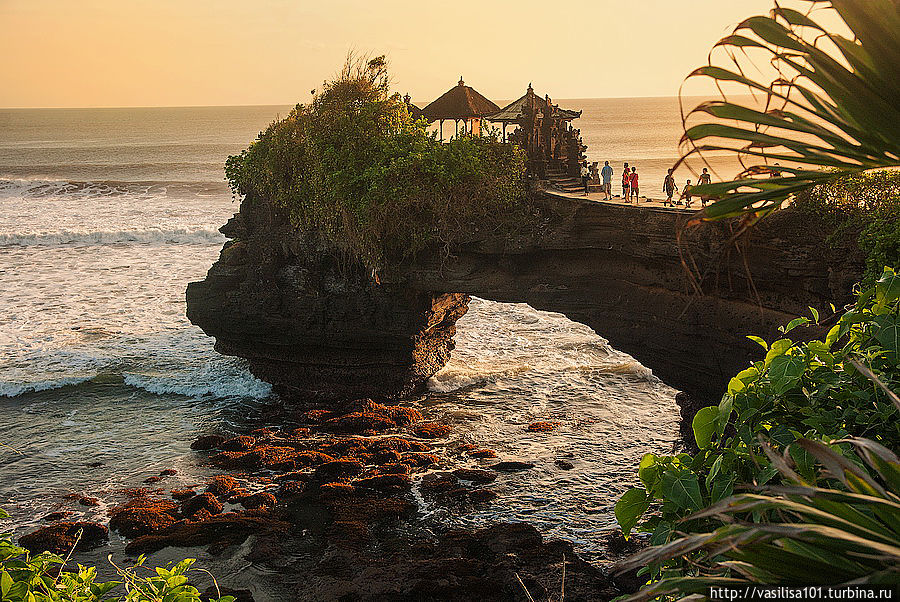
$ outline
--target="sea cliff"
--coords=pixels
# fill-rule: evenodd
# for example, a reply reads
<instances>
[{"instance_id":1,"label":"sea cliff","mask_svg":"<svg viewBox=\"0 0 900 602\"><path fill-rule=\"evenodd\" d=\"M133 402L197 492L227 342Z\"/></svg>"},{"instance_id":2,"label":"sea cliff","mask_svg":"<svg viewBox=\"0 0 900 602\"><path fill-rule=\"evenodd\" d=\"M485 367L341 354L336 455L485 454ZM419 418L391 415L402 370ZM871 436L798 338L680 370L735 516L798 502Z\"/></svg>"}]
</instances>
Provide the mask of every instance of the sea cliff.
<instances>
[{"instance_id":1,"label":"sea cliff","mask_svg":"<svg viewBox=\"0 0 900 602\"><path fill-rule=\"evenodd\" d=\"M813 306L827 319L832 301L838 306L850 300L851 288L862 272L864 258L853 242L835 243L808 215L788 209L774 214L742 236L735 237L736 223L722 222L686 227L688 212L585 202L544 193L536 202L541 214L532 233L514 239L483 234L453 248L420 253L414 258L377 269L366 268L320 241L315 232L299 231L263 201L249 198L221 231L230 238L204 281L191 283L187 290L188 317L212 337L219 352L249 359L251 371L286 396L325 399L402 397L421 389L427 379L445 364L454 345L455 321L465 314L469 295L500 301L528 303L537 309L559 312L594 329L615 347L632 355L667 383L698 399L713 400L722 393L730 377L760 355L761 349L745 336L778 337L777 327Z\"/></svg>"}]
</instances>

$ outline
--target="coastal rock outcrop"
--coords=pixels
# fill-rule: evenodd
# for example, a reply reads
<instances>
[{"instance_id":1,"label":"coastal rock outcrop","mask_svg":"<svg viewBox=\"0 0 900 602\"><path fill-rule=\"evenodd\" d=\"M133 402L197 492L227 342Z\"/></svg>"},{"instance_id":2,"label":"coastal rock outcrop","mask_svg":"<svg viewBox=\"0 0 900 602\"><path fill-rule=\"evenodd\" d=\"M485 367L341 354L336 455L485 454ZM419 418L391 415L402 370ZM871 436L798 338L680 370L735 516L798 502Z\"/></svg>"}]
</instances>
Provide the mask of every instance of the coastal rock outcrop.
<instances>
[{"instance_id":1,"label":"coastal rock outcrop","mask_svg":"<svg viewBox=\"0 0 900 602\"><path fill-rule=\"evenodd\" d=\"M649 207L633 207L576 200L548 194L538 200L543 222L534 234L514 241L487 236L446 252L422 253L416 258L372 273L317 242L314 233L297 231L264 202L245 199L239 212L221 229L230 239L204 281L191 283L187 290L188 318L215 339L219 352L249 359L251 371L289 397L386 399L413 393L450 358L456 321L466 313L469 294L496 301L525 302L537 309L559 312L594 329L616 348L629 353L667 383L701 400L716 400L732 376L760 355L760 348L745 336L777 337L777 327L814 306L827 319L831 302L839 306L851 299L851 289L862 273L864 259L853 241L838 245L810 216L788 209L774 213L742 238L735 238L735 223L717 222L684 229L687 213Z\"/></svg>"},{"instance_id":2,"label":"coastal rock outcrop","mask_svg":"<svg viewBox=\"0 0 900 602\"><path fill-rule=\"evenodd\" d=\"M44 527L19 538L19 544L35 553L46 551L63 556L74 549L82 551L101 545L108 539L108 528L101 524L92 522L62 522Z\"/></svg>"},{"instance_id":3,"label":"coastal rock outcrop","mask_svg":"<svg viewBox=\"0 0 900 602\"><path fill-rule=\"evenodd\" d=\"M347 262L335 250L322 247L309 233L296 232L263 205L244 201L240 212L221 229L230 239L204 281L189 284L187 317L215 339L218 352L248 359L252 373L288 396L333 399L379 398L403 396L416 390L450 358L456 321L467 311L468 295L411 289L403 284L383 285L364 270Z\"/></svg>"}]
</instances>

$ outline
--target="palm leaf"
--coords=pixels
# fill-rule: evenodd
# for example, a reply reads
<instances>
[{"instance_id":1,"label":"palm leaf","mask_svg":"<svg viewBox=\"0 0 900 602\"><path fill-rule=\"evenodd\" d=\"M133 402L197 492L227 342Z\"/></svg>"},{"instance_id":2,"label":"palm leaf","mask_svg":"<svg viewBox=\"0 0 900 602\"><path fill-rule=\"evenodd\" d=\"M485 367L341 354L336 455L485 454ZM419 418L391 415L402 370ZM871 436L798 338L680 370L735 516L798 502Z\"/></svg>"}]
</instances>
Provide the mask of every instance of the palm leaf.
<instances>
[{"instance_id":1,"label":"palm leaf","mask_svg":"<svg viewBox=\"0 0 900 602\"><path fill-rule=\"evenodd\" d=\"M795 193L852 174L875 169L900 167L900 35L900 3L895 0L809 0L812 8L826 7L838 15L855 35L853 40L829 32L810 14L776 5L769 15L747 18L715 46L727 54L732 68L712 63L695 70L688 78L708 78L717 84L737 84L765 99L764 107L724 99L700 104L685 117L686 129L682 139L683 155L676 166L691 157L715 151L728 151L737 154L746 168L734 181L693 187L692 193L715 201L698 213L694 222L769 211L789 201ZM771 79L747 77L744 63L749 61L747 50L767 52L777 75ZM788 166L772 165L783 160ZM700 121L688 127L688 121Z\"/></svg>"}]
</instances>

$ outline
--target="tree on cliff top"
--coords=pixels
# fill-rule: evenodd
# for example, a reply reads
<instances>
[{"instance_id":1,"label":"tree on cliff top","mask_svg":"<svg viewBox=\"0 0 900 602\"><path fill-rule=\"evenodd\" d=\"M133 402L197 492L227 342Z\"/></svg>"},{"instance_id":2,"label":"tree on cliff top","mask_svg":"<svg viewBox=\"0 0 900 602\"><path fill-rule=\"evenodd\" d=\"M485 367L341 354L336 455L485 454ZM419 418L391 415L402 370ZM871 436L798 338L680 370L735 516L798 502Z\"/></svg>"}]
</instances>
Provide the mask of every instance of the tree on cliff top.
<instances>
[{"instance_id":1,"label":"tree on cliff top","mask_svg":"<svg viewBox=\"0 0 900 602\"><path fill-rule=\"evenodd\" d=\"M243 153L228 158L225 172L234 193L246 196L248 202L271 203L283 218L304 231L313 231L336 250L348 254L372 268L399 261L426 248L445 248L480 235L511 233L529 222L524 182L525 160L521 150L490 137L460 137L444 145L427 132L427 122L411 118L399 94L390 92L390 80L384 56L364 61L350 57L335 79L326 83L310 104L298 104L285 119L273 122Z\"/></svg>"}]
</instances>

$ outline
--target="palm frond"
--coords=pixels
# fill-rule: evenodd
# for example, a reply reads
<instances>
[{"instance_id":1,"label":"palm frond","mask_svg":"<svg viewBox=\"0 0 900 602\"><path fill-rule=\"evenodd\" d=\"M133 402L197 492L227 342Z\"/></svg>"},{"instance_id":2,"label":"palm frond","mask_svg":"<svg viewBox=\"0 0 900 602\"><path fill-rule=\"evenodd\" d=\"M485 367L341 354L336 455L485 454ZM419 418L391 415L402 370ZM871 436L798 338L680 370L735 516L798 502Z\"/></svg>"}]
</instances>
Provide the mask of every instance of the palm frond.
<instances>
[{"instance_id":1,"label":"palm frond","mask_svg":"<svg viewBox=\"0 0 900 602\"><path fill-rule=\"evenodd\" d=\"M731 100L723 91L721 100L701 103L686 115L680 164L690 158L723 151L736 154L745 170L733 181L697 186L691 193L716 201L697 214L696 221L761 213L780 207L796 193L850 174L878 169L900 167L900 35L900 2L896 0L808 0L811 9L806 14L777 4L768 16L748 17L716 45L708 63L687 77L711 79L719 89L736 85L750 92L754 100ZM816 9L837 14L853 34L853 39L826 30ZM748 77L749 65L764 62L773 68L772 77ZM727 65L714 64L713 57L723 52Z\"/></svg>"}]
</instances>

